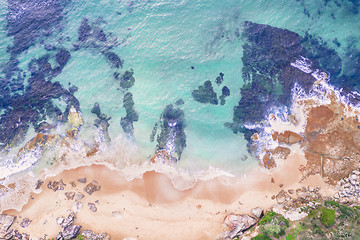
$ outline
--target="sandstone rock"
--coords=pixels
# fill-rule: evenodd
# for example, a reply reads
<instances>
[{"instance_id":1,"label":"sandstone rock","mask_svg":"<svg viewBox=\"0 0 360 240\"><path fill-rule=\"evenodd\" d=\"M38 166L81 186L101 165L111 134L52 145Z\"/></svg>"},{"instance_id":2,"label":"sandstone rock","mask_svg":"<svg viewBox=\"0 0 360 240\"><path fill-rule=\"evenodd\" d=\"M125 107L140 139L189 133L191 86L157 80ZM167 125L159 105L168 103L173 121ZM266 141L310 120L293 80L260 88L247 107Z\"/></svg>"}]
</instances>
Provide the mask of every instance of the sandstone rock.
<instances>
[{"instance_id":1,"label":"sandstone rock","mask_svg":"<svg viewBox=\"0 0 360 240\"><path fill-rule=\"evenodd\" d=\"M93 180L92 182L87 185L84 189L84 191L88 193L90 195L92 195L93 192L98 191L102 188L101 187L98 183L97 181Z\"/></svg>"},{"instance_id":2,"label":"sandstone rock","mask_svg":"<svg viewBox=\"0 0 360 240\"><path fill-rule=\"evenodd\" d=\"M296 192L292 189L289 189L288 192L290 194L294 194Z\"/></svg>"},{"instance_id":3,"label":"sandstone rock","mask_svg":"<svg viewBox=\"0 0 360 240\"><path fill-rule=\"evenodd\" d=\"M93 212L96 212L97 210L97 208L94 203L88 203L88 205L89 209Z\"/></svg>"},{"instance_id":4,"label":"sandstone rock","mask_svg":"<svg viewBox=\"0 0 360 240\"><path fill-rule=\"evenodd\" d=\"M286 159L291 152L292 151L288 148L279 146L277 147L273 150L271 151L273 155L275 155L277 158Z\"/></svg>"},{"instance_id":5,"label":"sandstone rock","mask_svg":"<svg viewBox=\"0 0 360 240\"><path fill-rule=\"evenodd\" d=\"M25 228L30 225L31 221L29 218L24 218L20 224L21 227L24 228Z\"/></svg>"},{"instance_id":6,"label":"sandstone rock","mask_svg":"<svg viewBox=\"0 0 360 240\"><path fill-rule=\"evenodd\" d=\"M75 199L77 201L79 201L85 197L83 194L78 192L77 194L76 192Z\"/></svg>"},{"instance_id":7,"label":"sandstone rock","mask_svg":"<svg viewBox=\"0 0 360 240\"><path fill-rule=\"evenodd\" d=\"M102 233L98 235L98 239L101 240L110 240L111 238L111 236L105 232L102 232Z\"/></svg>"},{"instance_id":8,"label":"sandstone rock","mask_svg":"<svg viewBox=\"0 0 360 240\"><path fill-rule=\"evenodd\" d=\"M257 218L259 219L260 218L263 216L263 212L264 210L262 208L259 207L251 209L251 213Z\"/></svg>"},{"instance_id":9,"label":"sandstone rock","mask_svg":"<svg viewBox=\"0 0 360 240\"><path fill-rule=\"evenodd\" d=\"M75 192L65 192L65 197L66 195L67 200L73 200L75 195Z\"/></svg>"},{"instance_id":10,"label":"sandstone rock","mask_svg":"<svg viewBox=\"0 0 360 240\"><path fill-rule=\"evenodd\" d=\"M292 197L287 193L283 190L282 190L276 195L276 199L278 204L282 204L292 199Z\"/></svg>"},{"instance_id":11,"label":"sandstone rock","mask_svg":"<svg viewBox=\"0 0 360 240\"><path fill-rule=\"evenodd\" d=\"M78 234L80 230L81 226L79 225L72 225L67 227L63 230L62 235L63 239L65 240L69 240L76 237Z\"/></svg>"},{"instance_id":12,"label":"sandstone rock","mask_svg":"<svg viewBox=\"0 0 360 240\"><path fill-rule=\"evenodd\" d=\"M290 131L284 131L284 132L279 134L278 137L278 141L280 144L283 143L290 145L297 143L303 140L304 138L298 134L294 132Z\"/></svg>"},{"instance_id":13,"label":"sandstone rock","mask_svg":"<svg viewBox=\"0 0 360 240\"><path fill-rule=\"evenodd\" d=\"M83 206L84 205L80 202L75 202L72 208L72 210L76 213L80 211Z\"/></svg>"},{"instance_id":14,"label":"sandstone rock","mask_svg":"<svg viewBox=\"0 0 360 240\"><path fill-rule=\"evenodd\" d=\"M72 187L76 187L76 185L74 181L71 181L70 184Z\"/></svg>"},{"instance_id":15,"label":"sandstone rock","mask_svg":"<svg viewBox=\"0 0 360 240\"><path fill-rule=\"evenodd\" d=\"M226 225L230 228L230 232L228 233L228 237L231 239L253 226L257 223L257 219L252 217L248 215L243 215L231 214L225 217L224 224Z\"/></svg>"},{"instance_id":16,"label":"sandstone rock","mask_svg":"<svg viewBox=\"0 0 360 240\"><path fill-rule=\"evenodd\" d=\"M327 107L323 105L317 107L315 107L310 110L307 121L306 130L308 132L313 132L322 129L326 129L326 128L328 124L332 119L334 115L333 111Z\"/></svg>"},{"instance_id":17,"label":"sandstone rock","mask_svg":"<svg viewBox=\"0 0 360 240\"><path fill-rule=\"evenodd\" d=\"M84 177L76 179L78 180L78 182L82 183L86 183L86 178Z\"/></svg>"},{"instance_id":18,"label":"sandstone rock","mask_svg":"<svg viewBox=\"0 0 360 240\"><path fill-rule=\"evenodd\" d=\"M73 213L72 213L65 218L61 217L58 217L56 220L58 224L59 225L63 228L65 229L65 228L69 226L74 222L75 218L75 214Z\"/></svg>"},{"instance_id":19,"label":"sandstone rock","mask_svg":"<svg viewBox=\"0 0 360 240\"><path fill-rule=\"evenodd\" d=\"M84 238L84 240L96 240L98 235L98 234L90 230L84 230L81 234Z\"/></svg>"},{"instance_id":20,"label":"sandstone rock","mask_svg":"<svg viewBox=\"0 0 360 240\"><path fill-rule=\"evenodd\" d=\"M61 178L59 181L52 181L54 182L49 181L49 184L48 182L47 187L55 192L55 191L60 190L64 190L64 188L66 185Z\"/></svg>"},{"instance_id":21,"label":"sandstone rock","mask_svg":"<svg viewBox=\"0 0 360 240\"><path fill-rule=\"evenodd\" d=\"M270 152L268 152L264 155L263 160L263 165L264 167L269 169L274 168L277 166L275 161L273 157L272 157Z\"/></svg>"}]
</instances>

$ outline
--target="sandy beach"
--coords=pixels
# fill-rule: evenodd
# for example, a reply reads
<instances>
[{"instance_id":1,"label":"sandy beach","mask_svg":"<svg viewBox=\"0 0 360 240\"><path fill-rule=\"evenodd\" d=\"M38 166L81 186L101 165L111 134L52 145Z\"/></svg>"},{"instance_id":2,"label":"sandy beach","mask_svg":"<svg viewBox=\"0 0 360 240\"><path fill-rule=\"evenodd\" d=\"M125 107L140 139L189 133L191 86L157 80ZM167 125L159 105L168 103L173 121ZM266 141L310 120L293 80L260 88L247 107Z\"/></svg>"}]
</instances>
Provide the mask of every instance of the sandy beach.
<instances>
[{"instance_id":1,"label":"sandy beach","mask_svg":"<svg viewBox=\"0 0 360 240\"><path fill-rule=\"evenodd\" d=\"M138 179L128 182L116 172L109 170L106 166L95 165L65 171L58 175L45 180L40 194L32 194L31 198L21 212L9 210L3 213L18 216L14 228L20 228L19 223L24 217L33 220L27 228L20 230L28 232L33 237L54 237L62 229L56 222L56 218L60 216L66 216L73 211L75 200L68 200L64 192L82 193L85 197L79 201L84 205L78 212L74 224L82 225L82 230L87 229L100 233L105 231L114 239L134 238L139 239L214 239L222 232L228 230L223 221L226 216L231 213L250 213L251 208L260 207L264 209L270 209L276 202L273 196L281 190L296 189L302 186L321 186L323 193L328 195L331 191L319 176L312 176L301 182L302 177L299 169L306 162L300 151L296 151L283 162L276 169L269 171L259 167L239 179L225 178L218 178L206 181L200 181L191 189L184 191L180 191L174 188L170 180L166 175L152 171L145 173L142 179ZM47 182L61 179L66 185L64 190L54 191L46 187ZM95 179L101 186L101 190L89 195L84 191L84 187ZM88 208L88 203L94 203L98 211L93 212ZM88 182L82 183L76 179L84 176Z\"/></svg>"}]
</instances>

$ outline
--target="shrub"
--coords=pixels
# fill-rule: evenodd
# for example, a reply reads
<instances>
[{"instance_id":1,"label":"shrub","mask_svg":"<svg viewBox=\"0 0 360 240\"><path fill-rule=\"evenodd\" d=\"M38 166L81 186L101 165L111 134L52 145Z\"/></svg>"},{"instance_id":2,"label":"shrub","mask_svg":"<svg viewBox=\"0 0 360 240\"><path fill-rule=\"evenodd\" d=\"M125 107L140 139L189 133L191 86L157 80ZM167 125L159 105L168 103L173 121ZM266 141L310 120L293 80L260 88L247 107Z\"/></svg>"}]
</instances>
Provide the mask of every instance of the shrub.
<instances>
[{"instance_id":1,"label":"shrub","mask_svg":"<svg viewBox=\"0 0 360 240\"><path fill-rule=\"evenodd\" d=\"M335 223L336 216L335 214L335 210L326 208L324 208L322 209L321 218L321 222L327 227L329 227Z\"/></svg>"},{"instance_id":2,"label":"shrub","mask_svg":"<svg viewBox=\"0 0 360 240\"><path fill-rule=\"evenodd\" d=\"M258 235L250 239L253 240L271 240L271 238L263 234L258 234Z\"/></svg>"}]
</instances>

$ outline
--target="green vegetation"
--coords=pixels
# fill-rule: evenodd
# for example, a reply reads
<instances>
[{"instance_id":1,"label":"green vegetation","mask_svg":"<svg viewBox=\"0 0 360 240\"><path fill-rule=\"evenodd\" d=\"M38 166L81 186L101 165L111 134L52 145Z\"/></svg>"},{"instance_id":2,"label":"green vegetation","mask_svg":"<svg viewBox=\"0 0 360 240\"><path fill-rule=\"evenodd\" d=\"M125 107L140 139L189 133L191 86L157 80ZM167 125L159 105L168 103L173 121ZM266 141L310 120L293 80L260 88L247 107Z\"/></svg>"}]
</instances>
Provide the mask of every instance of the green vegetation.
<instances>
[{"instance_id":1,"label":"green vegetation","mask_svg":"<svg viewBox=\"0 0 360 240\"><path fill-rule=\"evenodd\" d=\"M324 208L322 209L321 218L321 222L327 227L329 227L335 223L336 216L335 214L335 210L333 209Z\"/></svg>"},{"instance_id":2,"label":"green vegetation","mask_svg":"<svg viewBox=\"0 0 360 240\"><path fill-rule=\"evenodd\" d=\"M268 236L272 236L276 238L278 238L284 235L285 235L286 230L289 226L289 221L281 215L277 214L272 211L268 211L265 215L261 220L258 225L260 226L259 229L262 233Z\"/></svg>"},{"instance_id":3,"label":"green vegetation","mask_svg":"<svg viewBox=\"0 0 360 240\"><path fill-rule=\"evenodd\" d=\"M251 240L271 240L271 238L263 234L259 234L255 237L251 238Z\"/></svg>"},{"instance_id":4,"label":"green vegetation","mask_svg":"<svg viewBox=\"0 0 360 240\"><path fill-rule=\"evenodd\" d=\"M325 201L321 204L317 204L315 208L306 207L302 208L302 211L307 212L309 215L300 221L292 222L290 227L289 221L282 216L272 211L267 212L263 218L258 222L258 230L261 234L251 239L254 240L267 240L271 239L292 240L317 240L340 239L360 239L360 230L359 226L360 222L360 207L350 207L334 201Z\"/></svg>"}]
</instances>

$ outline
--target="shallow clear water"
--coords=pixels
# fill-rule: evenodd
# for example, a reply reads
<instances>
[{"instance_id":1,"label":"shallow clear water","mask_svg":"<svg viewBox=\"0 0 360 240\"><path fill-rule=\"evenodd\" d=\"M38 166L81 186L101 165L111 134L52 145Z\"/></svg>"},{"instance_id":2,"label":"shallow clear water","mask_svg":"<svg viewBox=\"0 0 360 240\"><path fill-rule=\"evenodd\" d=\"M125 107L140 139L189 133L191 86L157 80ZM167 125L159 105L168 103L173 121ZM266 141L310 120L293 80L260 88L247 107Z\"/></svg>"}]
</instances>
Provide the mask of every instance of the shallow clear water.
<instances>
[{"instance_id":1,"label":"shallow clear water","mask_svg":"<svg viewBox=\"0 0 360 240\"><path fill-rule=\"evenodd\" d=\"M349 1L339 1L339 7L334 2L310 1L240 1L236 0L218 1L114 1L102 0L95 3L91 1L70 1L64 7L60 28L56 28L51 35L41 35L31 47L16 56L19 61L18 67L25 71L33 58L38 58L48 53L54 55L54 51L44 49L45 44L51 45L57 49L64 47L71 53L71 57L59 75L51 79L52 82L58 81L65 88L75 85L79 90L73 94L79 101L84 123L80 130L79 139L89 143L95 138L97 129L94 125L96 116L90 112L95 102L99 103L102 112L111 117L109 131L109 135L114 145L119 137L126 135L120 124L121 118L126 115L122 100L125 92L132 92L135 104L134 108L139 115L139 120L134 122L134 139L128 138L129 144L137 146L135 154L146 162L156 149L156 140L150 143L150 137L155 123L159 122L160 117L167 104L174 104L180 97L185 103L178 107L184 111L186 142L179 165L187 169L207 169L209 165L221 168L235 174L239 174L258 161L247 152L247 142L241 133L235 134L223 124L233 120L233 110L241 98L240 89L244 83L242 76L242 57L244 40L241 35L243 21L249 21L288 29L303 36L307 32L321 38L343 58L346 54L346 48L352 40L354 47L359 46L359 37L360 19L358 14L353 12L358 8ZM222 87L226 85L231 92L224 105L203 104L193 100L192 91L207 80L212 81L215 93L220 96ZM73 46L78 40L78 29L85 17L92 28L100 27L107 37L107 43L95 46L88 45L75 51ZM7 46L12 45L13 37L7 35L6 15L8 11L7 4L2 2L0 6L0 63L4 64L10 59L10 54L6 52ZM135 84L128 91L120 88L119 80L114 78L114 73L122 74L132 68L134 72ZM116 43L111 50L124 61L122 69L113 68L102 52L108 48L104 45ZM64 112L67 104L61 98L51 101ZM224 73L224 83L218 87L215 81L220 72ZM31 125L27 136L22 145L35 135ZM56 61L52 58L48 61L54 66ZM334 42L335 37L341 45L337 46ZM249 158L245 161L241 160L245 154ZM4 163L9 154L2 157ZM25 78L25 86L30 75Z\"/></svg>"}]
</instances>

